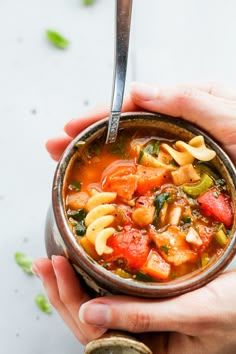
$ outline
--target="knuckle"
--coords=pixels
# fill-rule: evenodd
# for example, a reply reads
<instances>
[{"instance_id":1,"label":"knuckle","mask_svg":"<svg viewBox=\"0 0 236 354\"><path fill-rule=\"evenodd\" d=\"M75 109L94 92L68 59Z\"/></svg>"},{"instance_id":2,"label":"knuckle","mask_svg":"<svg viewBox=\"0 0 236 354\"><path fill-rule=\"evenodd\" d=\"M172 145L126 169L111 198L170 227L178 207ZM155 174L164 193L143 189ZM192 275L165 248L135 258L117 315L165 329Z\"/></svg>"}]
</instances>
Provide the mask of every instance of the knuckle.
<instances>
[{"instance_id":1,"label":"knuckle","mask_svg":"<svg viewBox=\"0 0 236 354\"><path fill-rule=\"evenodd\" d=\"M179 85L176 94L176 99L180 104L183 103L187 103L193 99L196 99L199 95L199 91L196 89L195 88L183 85Z\"/></svg>"},{"instance_id":2,"label":"knuckle","mask_svg":"<svg viewBox=\"0 0 236 354\"><path fill-rule=\"evenodd\" d=\"M132 315L132 319L131 317L128 322L130 326L130 330L133 332L137 333L142 332L146 332L150 331L150 325L151 323L149 314L148 314L144 312L139 312L139 311Z\"/></svg>"}]
</instances>

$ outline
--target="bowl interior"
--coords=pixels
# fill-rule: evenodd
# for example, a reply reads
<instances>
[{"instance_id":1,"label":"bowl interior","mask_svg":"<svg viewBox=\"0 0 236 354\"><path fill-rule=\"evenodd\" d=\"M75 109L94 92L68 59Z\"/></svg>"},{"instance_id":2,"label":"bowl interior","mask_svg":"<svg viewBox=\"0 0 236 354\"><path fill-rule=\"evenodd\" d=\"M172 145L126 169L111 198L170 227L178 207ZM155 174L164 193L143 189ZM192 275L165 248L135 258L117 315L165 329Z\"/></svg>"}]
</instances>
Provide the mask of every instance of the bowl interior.
<instances>
[{"instance_id":1,"label":"bowl interior","mask_svg":"<svg viewBox=\"0 0 236 354\"><path fill-rule=\"evenodd\" d=\"M236 221L234 215L234 223L231 231L229 243L220 257L213 257L209 263L205 267L171 281L158 283L156 282L142 282L134 280L127 280L117 276L95 262L84 250L77 242L68 224L64 205L65 190L64 186L73 165L74 160L78 155L79 149L87 144L91 144L94 140L99 139L106 134L108 118L94 124L79 134L67 148L64 153L59 163L54 177L53 200L53 205L56 222L73 262L78 268L80 273L85 277L94 280L104 288L113 293L123 293L147 297L160 297L171 296L200 287L214 278L221 271L227 266L234 256L236 249ZM216 152L216 156L212 162L214 166L220 173L225 180L229 188L233 203L234 210L236 210L236 176L235 167L227 155L215 141L203 131L181 119L173 118L165 115L139 112L122 114L120 121L120 130L135 127L148 127L157 129L159 135L164 137L169 136L176 140L182 140L187 142L197 135L203 135L206 145Z\"/></svg>"}]
</instances>

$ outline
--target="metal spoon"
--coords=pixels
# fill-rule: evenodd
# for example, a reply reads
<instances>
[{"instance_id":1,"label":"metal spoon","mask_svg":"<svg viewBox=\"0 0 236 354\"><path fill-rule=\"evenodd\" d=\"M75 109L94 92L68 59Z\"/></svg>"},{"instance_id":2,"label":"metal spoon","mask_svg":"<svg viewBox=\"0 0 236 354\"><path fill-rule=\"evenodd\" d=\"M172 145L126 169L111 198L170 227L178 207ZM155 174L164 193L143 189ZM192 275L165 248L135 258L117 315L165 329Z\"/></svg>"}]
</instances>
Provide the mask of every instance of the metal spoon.
<instances>
[{"instance_id":1,"label":"metal spoon","mask_svg":"<svg viewBox=\"0 0 236 354\"><path fill-rule=\"evenodd\" d=\"M118 130L124 92L126 75L127 63L128 59L129 39L131 18L132 6L132 0L116 0L116 27L115 58L115 62L113 82L113 90L112 97L111 108L108 126L108 130L106 139L106 143L112 143L116 141Z\"/></svg>"}]
</instances>

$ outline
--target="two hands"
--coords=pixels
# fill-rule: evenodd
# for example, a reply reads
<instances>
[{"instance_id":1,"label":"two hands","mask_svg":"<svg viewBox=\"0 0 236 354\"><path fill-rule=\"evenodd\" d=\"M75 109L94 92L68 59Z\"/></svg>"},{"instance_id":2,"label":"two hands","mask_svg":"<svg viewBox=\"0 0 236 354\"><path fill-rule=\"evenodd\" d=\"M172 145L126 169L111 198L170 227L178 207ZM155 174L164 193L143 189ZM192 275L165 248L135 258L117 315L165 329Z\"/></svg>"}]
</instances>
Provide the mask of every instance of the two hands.
<instances>
[{"instance_id":1,"label":"two hands","mask_svg":"<svg viewBox=\"0 0 236 354\"><path fill-rule=\"evenodd\" d=\"M154 354L234 354L236 350L236 273L234 269L223 273L216 279L202 288L180 296L168 299L141 299L128 296L114 296L90 299L81 286L73 269L67 260L60 256L53 256L51 260L44 258L35 260L33 270L41 279L45 288L50 301L80 342L84 344L100 336L109 329L119 329L139 334L139 338L151 348ZM208 85L182 86L165 88L134 83L131 88L130 96L125 99L123 106L123 111L137 111L144 110L160 112L175 117L181 117L194 123L205 130L216 139L236 163L236 91L216 85ZM81 118L70 121L65 127L65 135L48 140L46 147L52 158L58 160L67 145L80 131L94 122L108 115L108 108L99 108L95 112Z\"/></svg>"}]
</instances>

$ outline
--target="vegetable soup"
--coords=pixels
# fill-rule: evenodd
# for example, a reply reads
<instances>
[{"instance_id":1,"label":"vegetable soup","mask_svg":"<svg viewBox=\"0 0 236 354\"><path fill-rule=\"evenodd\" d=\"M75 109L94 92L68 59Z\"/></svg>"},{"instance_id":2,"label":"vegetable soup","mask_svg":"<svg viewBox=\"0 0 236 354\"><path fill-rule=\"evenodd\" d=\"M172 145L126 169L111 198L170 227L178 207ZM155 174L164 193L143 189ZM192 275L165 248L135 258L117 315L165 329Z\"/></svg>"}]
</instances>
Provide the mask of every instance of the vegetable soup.
<instances>
[{"instance_id":1,"label":"vegetable soup","mask_svg":"<svg viewBox=\"0 0 236 354\"><path fill-rule=\"evenodd\" d=\"M128 130L122 129L115 143L106 145L104 137L96 140L89 144L81 142L77 144L78 150L66 178L65 197L65 206L68 222L77 240L88 254L103 267L121 277L143 281L166 282L206 266L213 257L219 257L227 245L234 217L232 203L226 183L211 162L216 156L215 152L207 147L202 136L197 136L187 142L173 139L167 136L158 136L154 129L141 129L137 127Z\"/></svg>"}]
</instances>

